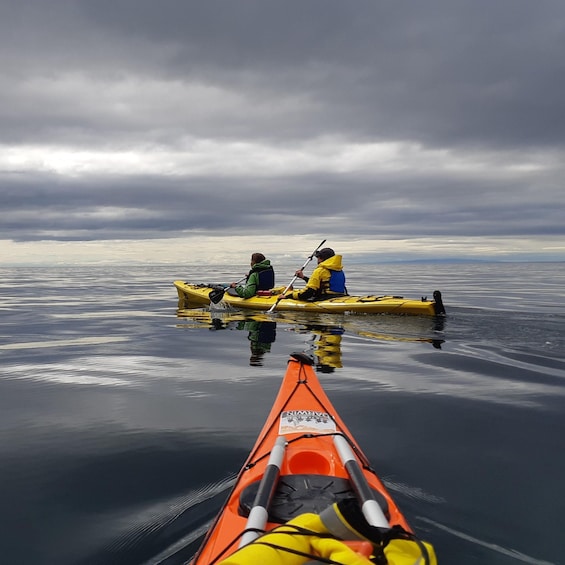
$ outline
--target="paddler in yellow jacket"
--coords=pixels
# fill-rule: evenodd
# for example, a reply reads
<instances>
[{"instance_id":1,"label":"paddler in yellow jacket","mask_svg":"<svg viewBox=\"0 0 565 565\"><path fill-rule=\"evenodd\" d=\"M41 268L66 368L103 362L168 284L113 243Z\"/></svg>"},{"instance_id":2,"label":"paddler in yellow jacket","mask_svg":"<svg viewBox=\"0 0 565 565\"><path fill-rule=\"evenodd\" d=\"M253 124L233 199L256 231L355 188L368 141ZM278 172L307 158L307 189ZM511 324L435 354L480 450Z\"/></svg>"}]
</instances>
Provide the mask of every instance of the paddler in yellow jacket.
<instances>
[{"instance_id":1,"label":"paddler in yellow jacket","mask_svg":"<svg viewBox=\"0 0 565 565\"><path fill-rule=\"evenodd\" d=\"M279 299L290 298L297 300L321 300L337 296L342 296L347 294L345 283L346 279L342 266L342 255L336 255L333 249L329 248L324 248L315 252L318 264L310 277L305 276L302 269L296 271L295 276L302 279L306 282L306 287L301 290L293 290L284 295L279 297Z\"/></svg>"},{"instance_id":2,"label":"paddler in yellow jacket","mask_svg":"<svg viewBox=\"0 0 565 565\"><path fill-rule=\"evenodd\" d=\"M305 565L309 563L321 563L317 557L344 565L435 565L438 565L433 546L402 530L395 532L395 528L385 531L369 526L360 513L358 504L350 500L345 500L334 504L319 514L305 513L259 537L220 562L219 565L254 565L258 564L281 565ZM359 552L346 542L365 543Z\"/></svg>"}]
</instances>

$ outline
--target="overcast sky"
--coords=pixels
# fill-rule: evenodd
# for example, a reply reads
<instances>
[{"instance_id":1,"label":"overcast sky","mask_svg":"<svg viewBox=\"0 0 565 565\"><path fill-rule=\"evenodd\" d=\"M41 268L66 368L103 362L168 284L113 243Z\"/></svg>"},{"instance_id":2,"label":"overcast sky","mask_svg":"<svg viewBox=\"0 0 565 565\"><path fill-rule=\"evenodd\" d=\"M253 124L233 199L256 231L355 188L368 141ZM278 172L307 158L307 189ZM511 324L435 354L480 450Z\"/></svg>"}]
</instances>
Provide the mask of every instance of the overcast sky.
<instances>
[{"instance_id":1,"label":"overcast sky","mask_svg":"<svg viewBox=\"0 0 565 565\"><path fill-rule=\"evenodd\" d=\"M565 2L561 0L255 0L0 0L0 263L155 262L193 263L246 260L251 252L261 251L272 258L307 256L321 239L353 261L372 260L469 258L515 260L565 260Z\"/></svg>"}]
</instances>

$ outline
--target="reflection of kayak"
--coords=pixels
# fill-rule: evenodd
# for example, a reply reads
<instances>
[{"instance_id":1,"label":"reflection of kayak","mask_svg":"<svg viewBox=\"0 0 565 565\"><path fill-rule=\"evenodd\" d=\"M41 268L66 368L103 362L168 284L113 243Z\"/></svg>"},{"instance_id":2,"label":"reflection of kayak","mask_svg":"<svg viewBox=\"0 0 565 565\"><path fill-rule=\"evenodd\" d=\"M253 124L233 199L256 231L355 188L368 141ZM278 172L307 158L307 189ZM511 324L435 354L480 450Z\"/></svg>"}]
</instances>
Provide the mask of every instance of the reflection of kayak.
<instances>
[{"instance_id":1,"label":"reflection of kayak","mask_svg":"<svg viewBox=\"0 0 565 565\"><path fill-rule=\"evenodd\" d=\"M345 296L314 302L285 299L278 302L276 311L302 311L322 313L341 313L345 312L364 313L388 313L433 316L445 314L440 291L434 291L434 299L430 301L426 298L416 299L408 299L398 296L377 296L373 295L361 296ZM194 306L205 306L210 304L209 293L217 289L212 285L200 284L193 284L177 280L173 283L177 289L180 308L183 301ZM277 300L277 295L257 296L246 299L224 293L223 302L236 308L268 311Z\"/></svg>"},{"instance_id":2,"label":"reflection of kayak","mask_svg":"<svg viewBox=\"0 0 565 565\"><path fill-rule=\"evenodd\" d=\"M336 360L338 356L336 338L345 334L377 341L394 341L431 343L434 347L439 349L444 341L442 332L446 321L444 317L412 316L408 317L386 316L357 316L304 312L279 312L275 318L267 313L258 311L229 309L211 310L201 305L177 309L177 318L187 321L176 326L183 329L203 327L213 330L225 329L238 330L247 329L249 323L264 323L275 322L289 325L292 331L305 334L311 334L315 340L315 356L319 358L321 352L334 351ZM330 346L329 342L334 342L329 348L320 346L324 343ZM341 364L331 362L332 366L340 368Z\"/></svg>"},{"instance_id":3,"label":"reflection of kayak","mask_svg":"<svg viewBox=\"0 0 565 565\"><path fill-rule=\"evenodd\" d=\"M362 519L392 536L399 532L410 538L413 533L405 518L378 477L332 405L321 385L308 357L300 352L291 356L286 373L268 417L250 454L238 475L234 486L223 507L209 529L200 548L192 561L192 565L202 565L220 562L237 550L239 546L246 546L262 534L290 521L303 518L305 513L317 515L336 503L356 508Z\"/></svg>"}]
</instances>

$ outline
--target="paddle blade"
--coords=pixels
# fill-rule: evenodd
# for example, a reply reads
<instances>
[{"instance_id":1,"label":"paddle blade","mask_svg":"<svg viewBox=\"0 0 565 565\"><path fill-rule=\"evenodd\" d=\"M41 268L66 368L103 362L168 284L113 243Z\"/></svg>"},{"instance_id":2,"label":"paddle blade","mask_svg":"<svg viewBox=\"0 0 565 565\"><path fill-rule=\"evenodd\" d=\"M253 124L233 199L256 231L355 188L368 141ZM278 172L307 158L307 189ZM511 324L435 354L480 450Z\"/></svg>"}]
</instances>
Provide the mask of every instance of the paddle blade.
<instances>
[{"instance_id":1,"label":"paddle blade","mask_svg":"<svg viewBox=\"0 0 565 565\"><path fill-rule=\"evenodd\" d=\"M210 301L214 304L217 304L222 300L224 295L226 291L226 289L222 288L215 288L214 290L210 291L209 296Z\"/></svg>"}]
</instances>

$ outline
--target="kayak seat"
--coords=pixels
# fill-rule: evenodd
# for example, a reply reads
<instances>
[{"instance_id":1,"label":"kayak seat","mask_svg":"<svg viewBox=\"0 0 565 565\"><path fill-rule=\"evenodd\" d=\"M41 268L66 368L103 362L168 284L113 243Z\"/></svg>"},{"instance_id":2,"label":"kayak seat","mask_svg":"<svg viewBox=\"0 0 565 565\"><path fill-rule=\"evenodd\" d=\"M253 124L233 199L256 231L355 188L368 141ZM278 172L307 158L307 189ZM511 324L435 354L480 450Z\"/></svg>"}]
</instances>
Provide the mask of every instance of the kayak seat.
<instances>
[{"instance_id":1,"label":"kayak seat","mask_svg":"<svg viewBox=\"0 0 565 565\"><path fill-rule=\"evenodd\" d=\"M356 497L349 480L332 476L308 474L301 474L297 475L282 475L279 480L269 508L269 521L282 524L305 512L319 513L334 503L342 500ZM246 517L250 514L260 482L259 480L251 484L242 491L239 502L239 515ZM386 517L390 519L387 501L378 491L373 490L374 495Z\"/></svg>"}]
</instances>

